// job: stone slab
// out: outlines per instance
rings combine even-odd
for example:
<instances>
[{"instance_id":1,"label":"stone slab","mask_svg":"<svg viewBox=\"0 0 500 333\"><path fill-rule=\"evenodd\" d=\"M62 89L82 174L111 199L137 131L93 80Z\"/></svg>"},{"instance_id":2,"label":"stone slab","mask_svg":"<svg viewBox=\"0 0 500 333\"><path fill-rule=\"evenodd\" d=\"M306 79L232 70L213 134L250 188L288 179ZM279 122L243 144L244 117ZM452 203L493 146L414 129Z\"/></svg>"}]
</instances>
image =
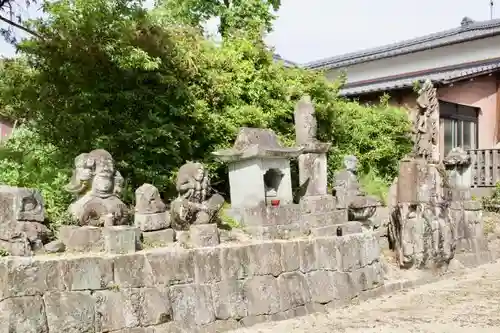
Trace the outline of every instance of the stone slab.
<instances>
[{"instance_id":1,"label":"stone slab","mask_svg":"<svg viewBox=\"0 0 500 333\"><path fill-rule=\"evenodd\" d=\"M102 227L82 226L62 225L59 230L59 238L65 246L66 251L71 252L104 252L104 244L102 232Z\"/></svg>"},{"instance_id":2,"label":"stone slab","mask_svg":"<svg viewBox=\"0 0 500 333\"><path fill-rule=\"evenodd\" d=\"M105 247L105 251L109 253L118 254L132 253L136 251L141 249L141 243L140 241L141 233L139 228L130 226L109 226L103 228L103 235Z\"/></svg>"},{"instance_id":3,"label":"stone slab","mask_svg":"<svg viewBox=\"0 0 500 333\"><path fill-rule=\"evenodd\" d=\"M134 218L134 222L135 226L141 229L141 231L155 231L165 229L170 227L171 223L170 214L167 210L166 212L147 214L135 213Z\"/></svg>"},{"instance_id":4,"label":"stone slab","mask_svg":"<svg viewBox=\"0 0 500 333\"><path fill-rule=\"evenodd\" d=\"M195 247L211 247L216 246L220 244L220 240L218 228L216 224L202 224L198 225L191 225L189 229L189 235L190 243Z\"/></svg>"},{"instance_id":5,"label":"stone slab","mask_svg":"<svg viewBox=\"0 0 500 333\"><path fill-rule=\"evenodd\" d=\"M144 232L142 234L142 238L143 246L147 248L148 247L158 247L165 246L174 242L176 233L174 229L169 228L167 229Z\"/></svg>"}]
</instances>

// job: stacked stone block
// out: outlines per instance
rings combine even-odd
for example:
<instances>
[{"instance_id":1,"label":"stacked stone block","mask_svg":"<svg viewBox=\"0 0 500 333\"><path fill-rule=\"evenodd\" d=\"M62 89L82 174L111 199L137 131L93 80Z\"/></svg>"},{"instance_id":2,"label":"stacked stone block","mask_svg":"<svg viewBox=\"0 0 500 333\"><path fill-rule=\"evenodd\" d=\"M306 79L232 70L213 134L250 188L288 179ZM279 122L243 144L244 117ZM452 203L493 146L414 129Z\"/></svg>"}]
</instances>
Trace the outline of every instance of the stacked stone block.
<instances>
[{"instance_id":1,"label":"stacked stone block","mask_svg":"<svg viewBox=\"0 0 500 333\"><path fill-rule=\"evenodd\" d=\"M324 196L307 196L303 198L299 204L291 204L278 207L266 206L263 205L238 211L236 217L244 227L245 231L252 235L254 238L263 240L280 239L288 239L310 235L333 236L337 235L340 228L340 235L362 232L362 225L358 222L347 222L347 209L336 210L336 199L332 196L326 195Z\"/></svg>"},{"instance_id":2,"label":"stacked stone block","mask_svg":"<svg viewBox=\"0 0 500 333\"><path fill-rule=\"evenodd\" d=\"M383 285L383 279L377 240L373 234L366 233L337 237L327 237L192 249L178 249L164 248L130 254L100 256L94 255L67 257L39 257L7 258L0 260L0 332L149 332L219 332L264 321L285 319L324 309L324 305L335 306Z\"/></svg>"}]
</instances>

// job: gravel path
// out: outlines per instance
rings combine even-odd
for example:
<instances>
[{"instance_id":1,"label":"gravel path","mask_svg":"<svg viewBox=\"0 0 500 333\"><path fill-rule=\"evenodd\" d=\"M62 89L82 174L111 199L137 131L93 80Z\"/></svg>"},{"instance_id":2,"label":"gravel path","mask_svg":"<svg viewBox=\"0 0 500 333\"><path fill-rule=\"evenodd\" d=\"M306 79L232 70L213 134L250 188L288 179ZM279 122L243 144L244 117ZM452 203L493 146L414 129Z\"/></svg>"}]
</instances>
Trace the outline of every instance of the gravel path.
<instances>
[{"instance_id":1,"label":"gravel path","mask_svg":"<svg viewBox=\"0 0 500 333\"><path fill-rule=\"evenodd\" d=\"M437 333L469 333L473 332L500 333L500 262L468 270L463 274L411 290L395 293L340 309L332 310L328 313L316 314L279 322L258 324L249 328L230 331L234 333L331 333L335 332L356 333L373 333L377 332L392 333L414 332Z\"/></svg>"}]
</instances>

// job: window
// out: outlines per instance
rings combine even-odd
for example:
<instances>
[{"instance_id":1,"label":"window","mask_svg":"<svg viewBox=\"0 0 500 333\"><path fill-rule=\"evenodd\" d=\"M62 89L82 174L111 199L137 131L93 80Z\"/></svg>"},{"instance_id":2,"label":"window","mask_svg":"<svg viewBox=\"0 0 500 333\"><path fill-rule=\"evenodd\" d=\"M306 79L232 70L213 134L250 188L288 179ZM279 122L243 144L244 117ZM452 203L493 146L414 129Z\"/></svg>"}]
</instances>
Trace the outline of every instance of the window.
<instances>
[{"instance_id":1,"label":"window","mask_svg":"<svg viewBox=\"0 0 500 333\"><path fill-rule=\"evenodd\" d=\"M445 157L453 147L461 147L466 150L471 149L477 149L478 119L478 108L452 103L440 101L440 146L441 156Z\"/></svg>"}]
</instances>

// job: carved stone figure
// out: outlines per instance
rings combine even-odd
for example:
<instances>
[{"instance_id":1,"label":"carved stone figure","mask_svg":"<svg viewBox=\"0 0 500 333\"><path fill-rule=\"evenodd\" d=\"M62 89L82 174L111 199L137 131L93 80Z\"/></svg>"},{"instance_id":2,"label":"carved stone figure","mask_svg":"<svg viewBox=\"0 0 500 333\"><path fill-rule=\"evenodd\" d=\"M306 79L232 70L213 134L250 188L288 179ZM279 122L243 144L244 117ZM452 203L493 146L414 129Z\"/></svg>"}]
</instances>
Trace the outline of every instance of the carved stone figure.
<instances>
[{"instance_id":1,"label":"carved stone figure","mask_svg":"<svg viewBox=\"0 0 500 333\"><path fill-rule=\"evenodd\" d=\"M371 224L370 218L374 215L378 206L380 206L380 202L373 197L366 195L366 193L361 190L357 175L357 158L352 155L344 157L344 169L336 173L335 178L335 193L340 207L347 207L349 221L358 221L364 223L366 227Z\"/></svg>"},{"instance_id":2,"label":"carved stone figure","mask_svg":"<svg viewBox=\"0 0 500 333\"><path fill-rule=\"evenodd\" d=\"M215 217L224 204L224 200L222 196L218 194L210 195L210 179L207 171L201 163L188 162L179 169L177 177L176 186L178 193L178 197L172 202L170 211L173 229L183 230L187 229L192 224L204 224L215 223Z\"/></svg>"},{"instance_id":3,"label":"carved stone figure","mask_svg":"<svg viewBox=\"0 0 500 333\"><path fill-rule=\"evenodd\" d=\"M411 117L413 128L412 132L414 144L412 152L413 157L418 158L422 158L430 162L437 163L439 162L439 150L438 146L439 142L439 102L437 98L437 91L430 80L426 80L418 93L417 104L418 109L413 111Z\"/></svg>"},{"instance_id":4,"label":"carved stone figure","mask_svg":"<svg viewBox=\"0 0 500 333\"><path fill-rule=\"evenodd\" d=\"M37 190L26 188L21 188L6 186L0 186L0 207L2 212L0 215L0 249L4 250L11 255L22 256L29 256L39 251L43 251L43 246L48 240L51 233L49 229L43 224L45 217L44 203L41 194Z\"/></svg>"},{"instance_id":5,"label":"carved stone figure","mask_svg":"<svg viewBox=\"0 0 500 333\"><path fill-rule=\"evenodd\" d=\"M144 184L135 191L136 196L136 200L134 221L136 226L140 228L144 232L151 232L165 229L170 226L170 216L165 205L160 196L158 189L154 186L150 184ZM146 238L146 234L142 235Z\"/></svg>"},{"instance_id":6,"label":"carved stone figure","mask_svg":"<svg viewBox=\"0 0 500 333\"><path fill-rule=\"evenodd\" d=\"M151 214L164 212L166 210L166 206L161 199L158 189L154 186L150 184L144 184L136 190L136 201L135 212L143 214Z\"/></svg>"},{"instance_id":7,"label":"carved stone figure","mask_svg":"<svg viewBox=\"0 0 500 333\"><path fill-rule=\"evenodd\" d=\"M331 143L320 142L317 138L317 126L316 113L312 102L309 96L304 96L296 105L294 115L296 139L296 144L303 149L301 153L298 157L299 180L304 196L323 196L327 195L327 152L331 146Z\"/></svg>"},{"instance_id":8,"label":"carved stone figure","mask_svg":"<svg viewBox=\"0 0 500 333\"><path fill-rule=\"evenodd\" d=\"M111 155L106 151L101 149L97 149L88 153L80 154L75 160L75 167L71 181L65 188L68 191L76 196L77 200L70 205L69 211L78 224L82 226L87 225L95 226L112 225L122 225L128 223L128 214L126 205L118 198L123 182L123 178L119 172L115 169L114 161Z\"/></svg>"}]
</instances>

